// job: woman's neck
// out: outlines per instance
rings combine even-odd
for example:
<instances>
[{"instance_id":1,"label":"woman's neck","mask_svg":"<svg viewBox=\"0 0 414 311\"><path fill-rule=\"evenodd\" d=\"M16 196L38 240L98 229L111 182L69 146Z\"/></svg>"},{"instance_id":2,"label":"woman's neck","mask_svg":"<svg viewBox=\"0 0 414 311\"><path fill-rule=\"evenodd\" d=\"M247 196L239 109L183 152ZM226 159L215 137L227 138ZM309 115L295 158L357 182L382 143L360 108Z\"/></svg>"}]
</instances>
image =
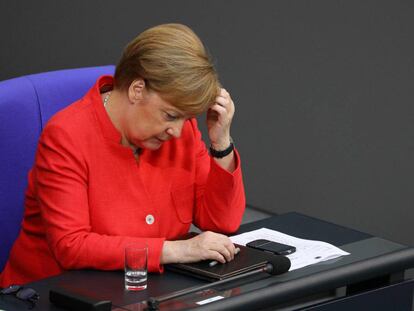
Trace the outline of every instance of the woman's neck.
<instances>
[{"instance_id":1,"label":"woman's neck","mask_svg":"<svg viewBox=\"0 0 414 311\"><path fill-rule=\"evenodd\" d=\"M121 145L131 148L135 154L139 154L137 152L137 147L130 143L126 137L124 133L123 126L122 127L123 122L123 118L126 112L127 104L124 102L128 100L120 91L116 90L112 90L112 91L101 94L103 102L105 103L105 109L112 123L121 135L121 142L120 140Z\"/></svg>"}]
</instances>

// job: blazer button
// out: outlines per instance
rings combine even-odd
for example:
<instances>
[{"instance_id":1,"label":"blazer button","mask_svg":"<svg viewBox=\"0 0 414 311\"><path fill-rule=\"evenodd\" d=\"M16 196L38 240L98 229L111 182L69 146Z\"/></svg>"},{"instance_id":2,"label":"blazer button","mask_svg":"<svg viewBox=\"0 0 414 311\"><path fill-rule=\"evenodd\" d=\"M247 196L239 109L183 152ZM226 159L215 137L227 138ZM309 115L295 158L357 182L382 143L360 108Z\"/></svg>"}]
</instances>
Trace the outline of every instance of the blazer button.
<instances>
[{"instance_id":1,"label":"blazer button","mask_svg":"<svg viewBox=\"0 0 414 311\"><path fill-rule=\"evenodd\" d=\"M148 225L152 225L154 223L155 219L153 215L150 214L146 216L146 222Z\"/></svg>"}]
</instances>

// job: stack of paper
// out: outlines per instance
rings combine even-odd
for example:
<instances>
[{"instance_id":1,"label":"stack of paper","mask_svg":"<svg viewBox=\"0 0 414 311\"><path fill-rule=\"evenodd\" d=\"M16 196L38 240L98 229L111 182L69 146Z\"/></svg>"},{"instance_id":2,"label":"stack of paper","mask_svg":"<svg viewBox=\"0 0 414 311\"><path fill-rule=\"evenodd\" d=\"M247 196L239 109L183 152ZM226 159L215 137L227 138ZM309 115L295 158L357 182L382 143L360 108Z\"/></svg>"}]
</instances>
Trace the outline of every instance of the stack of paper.
<instances>
[{"instance_id":1,"label":"stack of paper","mask_svg":"<svg viewBox=\"0 0 414 311\"><path fill-rule=\"evenodd\" d=\"M290 271L304 267L313 264L350 254L337 247L325 242L301 239L273 230L265 228L260 229L237 235L230 237L233 243L236 243L241 245L245 245L249 242L259 239L264 239L289 245L296 246L296 252L287 256L291 261L291 266Z\"/></svg>"}]
</instances>

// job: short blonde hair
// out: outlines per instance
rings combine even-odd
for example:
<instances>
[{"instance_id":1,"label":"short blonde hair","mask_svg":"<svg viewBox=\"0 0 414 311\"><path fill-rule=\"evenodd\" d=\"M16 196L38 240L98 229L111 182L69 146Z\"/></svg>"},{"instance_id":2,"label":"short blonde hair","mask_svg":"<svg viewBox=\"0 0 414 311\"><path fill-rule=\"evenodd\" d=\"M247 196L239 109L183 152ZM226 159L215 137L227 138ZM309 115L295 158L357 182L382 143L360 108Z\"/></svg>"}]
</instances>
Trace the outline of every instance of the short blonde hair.
<instances>
[{"instance_id":1,"label":"short blonde hair","mask_svg":"<svg viewBox=\"0 0 414 311\"><path fill-rule=\"evenodd\" d=\"M204 112L213 104L216 97L219 93L220 87L216 71L204 46L198 37L189 27L179 24L163 24L145 30L127 45L115 70L115 88L122 89L127 89L136 78L143 78L148 89L155 91L165 100L184 112L194 115Z\"/></svg>"}]
</instances>

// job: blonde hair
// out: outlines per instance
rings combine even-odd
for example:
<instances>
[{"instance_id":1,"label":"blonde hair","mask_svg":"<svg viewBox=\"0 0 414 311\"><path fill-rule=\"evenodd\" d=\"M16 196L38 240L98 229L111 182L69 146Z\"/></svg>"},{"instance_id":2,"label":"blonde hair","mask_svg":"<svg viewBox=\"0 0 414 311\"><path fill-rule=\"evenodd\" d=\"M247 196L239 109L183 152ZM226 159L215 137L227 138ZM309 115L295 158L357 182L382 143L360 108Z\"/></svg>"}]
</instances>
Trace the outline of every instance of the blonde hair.
<instances>
[{"instance_id":1,"label":"blonde hair","mask_svg":"<svg viewBox=\"0 0 414 311\"><path fill-rule=\"evenodd\" d=\"M195 33L187 26L179 24L163 24L145 30L127 45L115 70L115 88L127 89L136 78L143 78L147 88L158 93L162 98L181 110L190 114L199 114L207 110L213 103L220 90L220 86L217 74L208 54L202 43Z\"/></svg>"}]
</instances>

